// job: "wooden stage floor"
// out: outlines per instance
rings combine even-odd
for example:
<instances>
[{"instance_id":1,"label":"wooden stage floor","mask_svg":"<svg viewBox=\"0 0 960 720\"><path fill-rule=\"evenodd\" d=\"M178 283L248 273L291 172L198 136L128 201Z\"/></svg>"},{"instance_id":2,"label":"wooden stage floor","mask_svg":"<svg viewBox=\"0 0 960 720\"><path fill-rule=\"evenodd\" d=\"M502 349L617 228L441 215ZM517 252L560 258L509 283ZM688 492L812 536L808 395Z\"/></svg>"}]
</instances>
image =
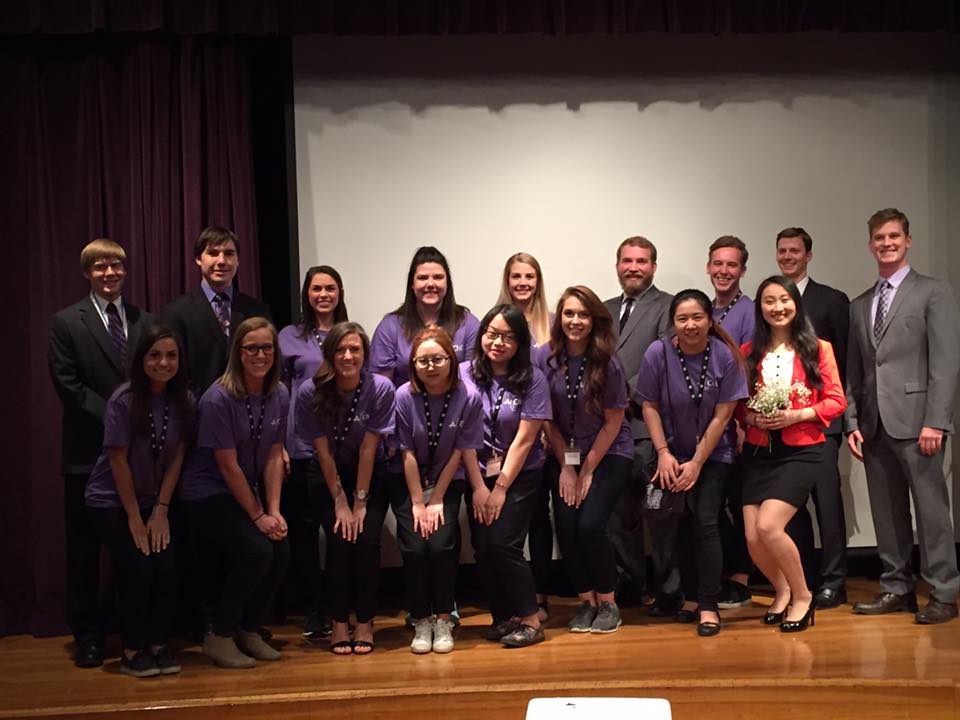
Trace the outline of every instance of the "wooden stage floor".
<instances>
[{"instance_id":1,"label":"wooden stage floor","mask_svg":"<svg viewBox=\"0 0 960 720\"><path fill-rule=\"evenodd\" d=\"M547 642L524 650L506 650L481 638L489 616L468 607L455 651L448 655L413 656L409 651L410 631L403 628L401 615L378 619L377 649L370 657L334 657L325 644L310 646L293 625L274 628L276 640L283 644L284 660L243 672L214 669L193 645L181 653L183 672L177 676L137 680L120 675L115 657L100 670L78 670L71 665L69 638L35 639L23 636L0 639L0 718L27 717L82 718L138 717L189 718L384 718L412 714L451 715L458 720L523 718L528 699L540 696L628 696L668 698L676 719L781 718L960 719L957 688L960 681L960 620L938 627L917 626L907 613L875 618L852 615L848 606L818 613L816 626L803 633L788 636L759 623L768 598L756 596L753 607L723 613L725 628L717 638L697 638L694 626L651 620L639 609L624 610L625 626L611 636L572 635L564 629L574 607L573 599L553 599ZM875 591L875 583L853 581L850 599L866 599Z\"/></svg>"}]
</instances>

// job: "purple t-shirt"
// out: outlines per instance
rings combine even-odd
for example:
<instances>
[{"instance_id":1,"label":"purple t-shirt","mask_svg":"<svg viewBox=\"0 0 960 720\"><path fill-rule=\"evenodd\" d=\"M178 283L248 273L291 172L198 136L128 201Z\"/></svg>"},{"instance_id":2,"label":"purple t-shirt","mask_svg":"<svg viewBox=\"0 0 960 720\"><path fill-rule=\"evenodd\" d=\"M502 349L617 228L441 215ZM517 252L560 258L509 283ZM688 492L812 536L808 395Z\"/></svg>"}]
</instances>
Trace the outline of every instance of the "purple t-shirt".
<instances>
[{"instance_id":1,"label":"purple t-shirt","mask_svg":"<svg viewBox=\"0 0 960 720\"><path fill-rule=\"evenodd\" d=\"M602 410L598 413L588 409L585 388L587 381L585 376L581 382L577 395L572 423L569 402L566 389L566 371L557 365L556 360L550 360L550 351L537 352L537 359L548 380L554 421L568 444L570 439L571 423L574 427L575 442L584 457L588 453L604 423L603 409L626 409L629 403L624 371L619 358L615 355L611 357L607 369L605 391L600 403ZM628 421L625 415L619 432L606 453L633 459L633 441ZM578 376L584 356L568 358L570 376L574 383ZM563 360L562 354L557 360Z\"/></svg>"},{"instance_id":2,"label":"purple t-shirt","mask_svg":"<svg viewBox=\"0 0 960 720\"><path fill-rule=\"evenodd\" d=\"M636 393L638 403L645 400L657 403L669 449L682 463L693 457L697 443L711 420L717 403L732 402L748 397L745 373L738 365L729 347L716 337L710 336L710 355L703 395L699 408L691 398L676 349L669 338L652 343L646 352L639 372ZM732 463L735 459L737 442L735 426L730 422L710 457L714 461ZM698 386L703 364L703 353L684 356L689 376L694 386Z\"/></svg>"},{"instance_id":3,"label":"purple t-shirt","mask_svg":"<svg viewBox=\"0 0 960 720\"><path fill-rule=\"evenodd\" d=\"M518 397L508 390L504 390L503 399L497 418L496 433L492 425L492 416L501 388L501 378L494 377L489 391L480 390L471 374L471 361L465 361L460 367L461 380L481 398L483 409L483 449L477 454L481 468L485 474L487 461L495 453L503 459L518 432L520 420L552 420L552 411L549 386L543 372L537 367L533 367L533 376L524 394ZM538 437L528 452L521 470L528 470L542 467L544 460L544 450Z\"/></svg>"},{"instance_id":4,"label":"purple t-shirt","mask_svg":"<svg viewBox=\"0 0 960 720\"><path fill-rule=\"evenodd\" d=\"M383 436L393 433L395 428L395 390L389 379L365 370L364 380L353 419L343 439L333 450L335 463L342 472L355 471L358 465L360 449L364 435L368 432ZM355 391L341 393L342 403L336 418L320 419L314 410L315 389L314 380L310 378L303 382L298 390L295 402L296 436L310 448L318 437L328 437L331 445L335 445L334 437L341 432L351 409ZM381 462L384 457L382 441L378 444L376 460Z\"/></svg>"},{"instance_id":5,"label":"purple t-shirt","mask_svg":"<svg viewBox=\"0 0 960 720\"><path fill-rule=\"evenodd\" d=\"M283 378L289 389L291 398L295 398L299 387L306 380L313 377L323 360L323 354L320 345L326 336L327 331L318 331L316 335L310 332L305 338L301 336L303 329L303 325L288 325L279 332L279 345L284 362L283 371ZM314 455L312 446L300 439L294 432L294 416L296 403L291 401L287 424L286 448L291 459L309 459Z\"/></svg>"},{"instance_id":6,"label":"purple t-shirt","mask_svg":"<svg viewBox=\"0 0 960 720\"><path fill-rule=\"evenodd\" d=\"M729 311L724 315L727 308L714 308L713 318L718 321L723 317L720 324L731 336L738 347L745 343L753 340L755 324L755 308L754 301L745 295L741 296L732 306L728 306Z\"/></svg>"},{"instance_id":7,"label":"purple t-shirt","mask_svg":"<svg viewBox=\"0 0 960 720\"><path fill-rule=\"evenodd\" d=\"M265 401L261 396L249 395L250 411L248 415L246 398L233 397L220 383L215 383L202 396L198 409L198 433L197 444L188 455L180 484L180 497L186 501L198 500L218 494L226 494L230 491L214 457L214 449L235 449L239 466L255 493L261 484L261 476L270 448L285 439L289 400L288 390L281 384ZM261 437L256 441L255 434L263 409ZM254 420L251 428L250 414Z\"/></svg>"},{"instance_id":8,"label":"purple t-shirt","mask_svg":"<svg viewBox=\"0 0 960 720\"><path fill-rule=\"evenodd\" d=\"M392 313L385 316L376 329L371 341L371 349L370 370L376 373L393 371L392 379L394 386L398 388L409 380L409 361L411 350L411 343L403 333L400 316ZM479 329L479 320L471 313L467 312L462 322L453 335L453 342L457 364L472 357L477 334Z\"/></svg>"},{"instance_id":9,"label":"purple t-shirt","mask_svg":"<svg viewBox=\"0 0 960 720\"><path fill-rule=\"evenodd\" d=\"M109 399L105 411L103 449L93 469L85 491L86 506L98 508L122 507L109 460L108 450L112 448L127 448L127 459L132 476L138 505L142 510L153 507L161 487L164 473L168 467L179 444L183 439L183 418L178 417L175 405L167 402L166 396L154 396L151 401L151 410L158 441L163 437L163 423L165 404L168 409L167 429L159 456L154 458L149 432L134 435L130 415L131 396L128 382L120 386Z\"/></svg>"},{"instance_id":10,"label":"purple t-shirt","mask_svg":"<svg viewBox=\"0 0 960 720\"><path fill-rule=\"evenodd\" d=\"M428 433L422 393L413 393L409 382L397 389L396 399L397 413L397 440L400 450L413 450L420 467L422 481L428 478L426 485L433 486L453 452L458 449L474 449L479 452L483 447L483 429L482 404L479 396L473 389L461 382L452 394L433 458L432 468L428 467L430 456L428 449ZM445 395L427 395L434 430L440 420ZM465 475L462 462L455 473L454 479L462 479Z\"/></svg>"}]
</instances>

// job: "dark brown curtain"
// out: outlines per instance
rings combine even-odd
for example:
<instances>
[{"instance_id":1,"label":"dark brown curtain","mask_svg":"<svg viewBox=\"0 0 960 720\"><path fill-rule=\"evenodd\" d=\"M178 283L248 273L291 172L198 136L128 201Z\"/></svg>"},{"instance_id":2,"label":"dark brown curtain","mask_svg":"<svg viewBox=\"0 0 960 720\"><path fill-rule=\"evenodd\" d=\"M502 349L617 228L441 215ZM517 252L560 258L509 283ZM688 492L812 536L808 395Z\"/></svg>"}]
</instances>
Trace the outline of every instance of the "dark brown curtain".
<instances>
[{"instance_id":1,"label":"dark brown curtain","mask_svg":"<svg viewBox=\"0 0 960 720\"><path fill-rule=\"evenodd\" d=\"M51 315L89 292L79 266L79 250L92 238L103 236L119 241L128 252L125 299L154 312L199 281L191 250L193 242L205 224L221 224L236 230L241 240L240 286L256 294L259 280L251 134L248 53L244 39L90 36L78 39L15 39L0 55L5 110L0 115L0 215L9 272L4 302L12 321L8 326L4 399L5 417L0 499L0 635L18 632L45 634L63 631L64 556L59 447L60 408L47 372L47 334Z\"/></svg>"}]
</instances>

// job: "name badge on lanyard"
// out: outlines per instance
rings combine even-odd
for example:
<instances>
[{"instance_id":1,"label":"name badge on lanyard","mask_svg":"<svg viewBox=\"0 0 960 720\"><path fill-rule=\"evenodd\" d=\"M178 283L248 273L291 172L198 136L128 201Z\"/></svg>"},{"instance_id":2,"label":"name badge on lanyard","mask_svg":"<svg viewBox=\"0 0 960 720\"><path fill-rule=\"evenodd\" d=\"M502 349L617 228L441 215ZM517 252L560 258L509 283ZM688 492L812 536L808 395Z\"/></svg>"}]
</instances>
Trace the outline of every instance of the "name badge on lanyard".
<instances>
[{"instance_id":1,"label":"name badge on lanyard","mask_svg":"<svg viewBox=\"0 0 960 720\"><path fill-rule=\"evenodd\" d=\"M575 436L576 405L586 366L586 358L584 357L581 362L575 382L571 376L568 358L567 362L565 390L569 404L570 422L569 443L564 452L564 465L578 466L582 464L582 454L580 448L576 445Z\"/></svg>"},{"instance_id":2,"label":"name badge on lanyard","mask_svg":"<svg viewBox=\"0 0 960 720\"><path fill-rule=\"evenodd\" d=\"M582 454L579 448L572 445L564 451L564 465L578 466L582 464Z\"/></svg>"},{"instance_id":3,"label":"name badge on lanyard","mask_svg":"<svg viewBox=\"0 0 960 720\"><path fill-rule=\"evenodd\" d=\"M506 391L506 387L500 387L496 400L492 403L491 418L491 431L492 445L496 446L499 436L498 419ZM503 458L495 449L492 455L487 462L485 468L485 478L491 478L499 476L502 470Z\"/></svg>"},{"instance_id":4,"label":"name badge on lanyard","mask_svg":"<svg viewBox=\"0 0 960 720\"><path fill-rule=\"evenodd\" d=\"M495 454L487 461L485 471L486 469L485 476L488 478L496 477L501 473L502 465L502 459L499 455Z\"/></svg>"}]
</instances>

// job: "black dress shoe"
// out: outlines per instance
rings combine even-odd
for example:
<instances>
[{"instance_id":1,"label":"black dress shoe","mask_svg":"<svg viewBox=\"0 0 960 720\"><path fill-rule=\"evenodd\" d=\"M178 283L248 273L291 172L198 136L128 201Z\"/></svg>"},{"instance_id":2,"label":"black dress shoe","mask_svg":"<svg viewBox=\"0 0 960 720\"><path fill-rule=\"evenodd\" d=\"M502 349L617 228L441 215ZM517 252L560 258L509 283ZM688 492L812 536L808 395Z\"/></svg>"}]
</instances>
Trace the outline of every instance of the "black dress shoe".
<instances>
[{"instance_id":1,"label":"black dress shoe","mask_svg":"<svg viewBox=\"0 0 960 720\"><path fill-rule=\"evenodd\" d=\"M887 592L883 592L870 602L859 602L854 604L853 612L857 614L878 615L904 611L917 613L917 602L915 594L911 593L900 595Z\"/></svg>"},{"instance_id":2,"label":"black dress shoe","mask_svg":"<svg viewBox=\"0 0 960 720\"><path fill-rule=\"evenodd\" d=\"M825 609L834 608L847 602L847 596L845 588L836 589L828 588L821 588L815 595L818 609Z\"/></svg>"},{"instance_id":3,"label":"black dress shoe","mask_svg":"<svg viewBox=\"0 0 960 720\"><path fill-rule=\"evenodd\" d=\"M648 616L658 618L675 617L682 606L682 599L680 598L668 595L658 595L655 601L650 607L647 612Z\"/></svg>"},{"instance_id":4,"label":"black dress shoe","mask_svg":"<svg viewBox=\"0 0 960 720\"><path fill-rule=\"evenodd\" d=\"M104 648L102 644L96 641L85 641L79 646L75 655L74 662L75 666L82 668L93 668L102 666L104 659Z\"/></svg>"},{"instance_id":5,"label":"black dress shoe","mask_svg":"<svg viewBox=\"0 0 960 720\"><path fill-rule=\"evenodd\" d=\"M675 622L683 624L691 624L698 621L698 610L692 610L680 609L675 615Z\"/></svg>"},{"instance_id":6,"label":"black dress shoe","mask_svg":"<svg viewBox=\"0 0 960 720\"><path fill-rule=\"evenodd\" d=\"M943 603L931 597L926 607L915 615L915 622L919 624L939 624L947 622L958 616L958 609L956 603Z\"/></svg>"},{"instance_id":7,"label":"black dress shoe","mask_svg":"<svg viewBox=\"0 0 960 720\"><path fill-rule=\"evenodd\" d=\"M703 621L702 616L698 623L697 630L698 637L709 637L716 636L721 630L721 622Z\"/></svg>"}]
</instances>

